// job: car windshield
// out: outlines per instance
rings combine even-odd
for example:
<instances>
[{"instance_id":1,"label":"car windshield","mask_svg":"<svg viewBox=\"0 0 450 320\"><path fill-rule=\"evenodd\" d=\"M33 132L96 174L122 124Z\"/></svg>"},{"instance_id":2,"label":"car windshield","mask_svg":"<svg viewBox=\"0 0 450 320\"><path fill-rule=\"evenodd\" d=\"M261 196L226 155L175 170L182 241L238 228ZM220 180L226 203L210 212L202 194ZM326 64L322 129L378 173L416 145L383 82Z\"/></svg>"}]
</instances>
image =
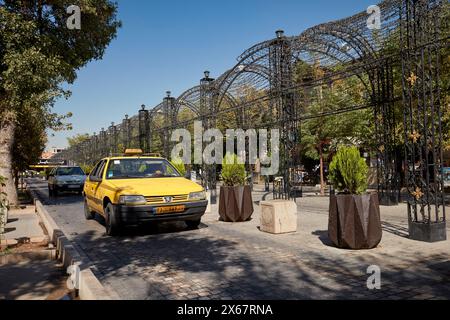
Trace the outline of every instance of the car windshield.
<instances>
[{"instance_id":1,"label":"car windshield","mask_svg":"<svg viewBox=\"0 0 450 320\"><path fill-rule=\"evenodd\" d=\"M118 159L110 161L106 174L107 179L115 179L138 178L150 178L173 177L180 177L180 175L177 171L167 160L161 159L146 159L138 158L136 159Z\"/></svg>"},{"instance_id":2,"label":"car windshield","mask_svg":"<svg viewBox=\"0 0 450 320\"><path fill-rule=\"evenodd\" d=\"M56 174L58 176L63 176L80 175L85 175L83 171L80 167L65 167L63 168L58 168Z\"/></svg>"}]
</instances>

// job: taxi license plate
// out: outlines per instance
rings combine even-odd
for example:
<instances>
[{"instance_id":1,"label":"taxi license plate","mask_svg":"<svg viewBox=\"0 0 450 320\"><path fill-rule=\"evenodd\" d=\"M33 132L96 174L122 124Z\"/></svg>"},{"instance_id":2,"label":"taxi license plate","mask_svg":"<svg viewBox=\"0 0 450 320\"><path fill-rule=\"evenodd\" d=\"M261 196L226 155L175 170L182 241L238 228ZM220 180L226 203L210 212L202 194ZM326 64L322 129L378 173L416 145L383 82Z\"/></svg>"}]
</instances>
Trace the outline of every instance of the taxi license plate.
<instances>
[{"instance_id":1,"label":"taxi license plate","mask_svg":"<svg viewBox=\"0 0 450 320\"><path fill-rule=\"evenodd\" d=\"M160 207L156 208L156 213L158 214L173 213L177 213L185 211L185 207L184 205L180 205L178 206L172 206Z\"/></svg>"}]
</instances>

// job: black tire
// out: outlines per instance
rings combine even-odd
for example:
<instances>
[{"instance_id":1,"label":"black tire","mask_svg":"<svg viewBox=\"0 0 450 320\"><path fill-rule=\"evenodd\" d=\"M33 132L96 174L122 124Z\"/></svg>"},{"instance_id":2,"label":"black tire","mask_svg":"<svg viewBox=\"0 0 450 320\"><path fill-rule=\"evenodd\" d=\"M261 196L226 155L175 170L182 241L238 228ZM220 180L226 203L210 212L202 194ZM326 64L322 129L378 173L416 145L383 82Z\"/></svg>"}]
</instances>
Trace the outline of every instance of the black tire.
<instances>
[{"instance_id":1,"label":"black tire","mask_svg":"<svg viewBox=\"0 0 450 320\"><path fill-rule=\"evenodd\" d=\"M109 236L116 236L120 234L122 228L121 227L120 222L118 216L114 207L111 203L109 203L104 210L105 216L105 222L106 234Z\"/></svg>"},{"instance_id":2,"label":"black tire","mask_svg":"<svg viewBox=\"0 0 450 320\"><path fill-rule=\"evenodd\" d=\"M90 210L87 204L87 200L85 198L84 203L84 212L86 220L90 220L94 219L95 215L95 213Z\"/></svg>"},{"instance_id":3,"label":"black tire","mask_svg":"<svg viewBox=\"0 0 450 320\"><path fill-rule=\"evenodd\" d=\"M199 226L201 222L201 219L197 219L199 220L189 220L185 221L188 227L188 228L193 229L197 229Z\"/></svg>"}]
</instances>

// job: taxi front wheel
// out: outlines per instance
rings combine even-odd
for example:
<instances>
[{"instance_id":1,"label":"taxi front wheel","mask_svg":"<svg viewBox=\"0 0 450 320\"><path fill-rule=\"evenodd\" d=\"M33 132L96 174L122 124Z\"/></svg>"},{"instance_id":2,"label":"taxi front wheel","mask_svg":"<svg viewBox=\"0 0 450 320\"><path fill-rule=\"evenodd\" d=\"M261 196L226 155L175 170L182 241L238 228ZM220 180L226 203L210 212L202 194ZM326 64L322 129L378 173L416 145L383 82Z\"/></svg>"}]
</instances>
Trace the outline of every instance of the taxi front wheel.
<instances>
[{"instance_id":1,"label":"taxi front wheel","mask_svg":"<svg viewBox=\"0 0 450 320\"><path fill-rule=\"evenodd\" d=\"M105 211L105 220L106 234L109 236L115 236L120 234L121 228L119 220L116 212L113 205L110 203L106 206Z\"/></svg>"}]
</instances>

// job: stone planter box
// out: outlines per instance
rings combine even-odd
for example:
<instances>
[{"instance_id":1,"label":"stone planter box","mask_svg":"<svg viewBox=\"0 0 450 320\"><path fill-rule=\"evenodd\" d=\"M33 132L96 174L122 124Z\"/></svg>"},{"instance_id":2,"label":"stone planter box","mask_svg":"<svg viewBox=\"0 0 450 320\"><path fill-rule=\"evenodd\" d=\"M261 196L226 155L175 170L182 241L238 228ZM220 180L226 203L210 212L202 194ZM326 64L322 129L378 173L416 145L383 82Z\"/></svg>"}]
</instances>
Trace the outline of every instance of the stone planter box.
<instances>
[{"instance_id":1,"label":"stone planter box","mask_svg":"<svg viewBox=\"0 0 450 320\"><path fill-rule=\"evenodd\" d=\"M294 201L282 200L273 200L271 201L263 201L260 203L261 209L261 231L275 234L290 233L297 231L297 206Z\"/></svg>"},{"instance_id":2,"label":"stone planter box","mask_svg":"<svg viewBox=\"0 0 450 320\"><path fill-rule=\"evenodd\" d=\"M229 187L223 186L220 188L219 209L220 220L227 222L241 222L248 221L251 217L254 211L252 198L250 186L245 186Z\"/></svg>"},{"instance_id":3,"label":"stone planter box","mask_svg":"<svg viewBox=\"0 0 450 320\"><path fill-rule=\"evenodd\" d=\"M330 239L336 247L341 248L358 250L359 249L369 249L374 248L380 243L382 236L382 231L380 217L378 193L373 193L362 195L330 195L329 220L328 233Z\"/></svg>"},{"instance_id":4,"label":"stone planter box","mask_svg":"<svg viewBox=\"0 0 450 320\"><path fill-rule=\"evenodd\" d=\"M447 240L447 234L446 223L445 221L433 223L428 223L409 221L409 239L431 243L436 242L443 241Z\"/></svg>"}]
</instances>

